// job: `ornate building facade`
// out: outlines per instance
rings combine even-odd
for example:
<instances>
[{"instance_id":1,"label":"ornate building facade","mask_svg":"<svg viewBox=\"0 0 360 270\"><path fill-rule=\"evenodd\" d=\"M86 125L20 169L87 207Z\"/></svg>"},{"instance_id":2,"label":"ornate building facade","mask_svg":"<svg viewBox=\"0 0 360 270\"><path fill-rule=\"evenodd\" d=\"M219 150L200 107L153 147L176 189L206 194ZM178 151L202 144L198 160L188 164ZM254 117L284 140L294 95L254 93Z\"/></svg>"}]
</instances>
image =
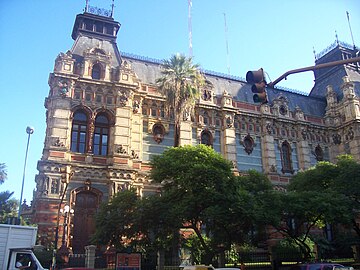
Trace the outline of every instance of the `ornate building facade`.
<instances>
[{"instance_id":1,"label":"ornate building facade","mask_svg":"<svg viewBox=\"0 0 360 270\"><path fill-rule=\"evenodd\" d=\"M174 143L173 113L165 109L165 99L157 91L155 80L161 76L160 69L161 61L122 53L117 48L116 39L120 24L110 16L94 14L87 11L77 15L72 34L74 41L73 47L65 53L60 53L55 61L54 71L49 76L49 94L45 101L47 127L42 157L38 164L38 172L32 207L32 218L39 228L39 244L47 245L54 242L56 227L60 227L57 246L64 245L75 253L82 253L95 229L94 216L101 202L106 202L113 194L130 187L136 188L139 195L144 196L158 191L160 187L151 183L148 176L150 159L154 155L160 154ZM206 79L212 83L212 88L204 89L195 107L195 116L184 115L181 124L180 145L204 143L211 146L234 164L234 172L240 173L250 169L255 169L266 174L277 189L283 189L295 173L315 165L318 161L327 160L334 162L337 155L345 153L350 154L360 161L360 80L359 63L353 63L315 71L315 85L309 95L277 88L267 88L269 103L260 105L253 102L251 86L241 78L205 71ZM316 64L354 57L358 51L345 44L335 43L318 57ZM63 212L64 205L68 205L73 211ZM64 169L68 174L62 179Z\"/></svg>"}]
</instances>

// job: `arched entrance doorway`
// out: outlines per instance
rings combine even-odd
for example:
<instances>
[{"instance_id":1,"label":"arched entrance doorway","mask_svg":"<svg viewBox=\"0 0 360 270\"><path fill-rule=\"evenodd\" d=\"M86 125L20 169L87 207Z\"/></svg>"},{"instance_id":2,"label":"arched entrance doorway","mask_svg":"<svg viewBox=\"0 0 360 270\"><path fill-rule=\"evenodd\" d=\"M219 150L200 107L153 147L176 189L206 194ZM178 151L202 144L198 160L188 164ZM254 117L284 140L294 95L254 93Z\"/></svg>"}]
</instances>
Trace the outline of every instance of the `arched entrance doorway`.
<instances>
[{"instance_id":1,"label":"arched entrance doorway","mask_svg":"<svg viewBox=\"0 0 360 270\"><path fill-rule=\"evenodd\" d=\"M100 203L101 199L101 192L97 190L92 188L85 187L74 190L72 194L73 196L72 200L74 203L74 210L72 240L72 249L74 254L81 254L85 253L84 247L90 244L90 240L91 236L95 233L95 215Z\"/></svg>"}]
</instances>

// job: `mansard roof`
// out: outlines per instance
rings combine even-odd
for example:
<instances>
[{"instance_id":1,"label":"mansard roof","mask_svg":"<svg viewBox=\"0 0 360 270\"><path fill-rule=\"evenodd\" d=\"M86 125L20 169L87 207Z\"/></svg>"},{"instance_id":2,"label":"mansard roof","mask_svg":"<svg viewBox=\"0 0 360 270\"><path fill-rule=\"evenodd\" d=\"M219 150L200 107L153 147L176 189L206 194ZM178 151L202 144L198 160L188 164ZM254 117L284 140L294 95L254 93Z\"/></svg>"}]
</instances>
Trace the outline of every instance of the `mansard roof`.
<instances>
[{"instance_id":1,"label":"mansard roof","mask_svg":"<svg viewBox=\"0 0 360 270\"><path fill-rule=\"evenodd\" d=\"M253 99L253 94L251 90L251 85L246 82L245 79L238 77L210 71L203 71L206 77L214 86L214 91L216 95L222 95L225 90L227 92L232 96L234 100L254 104ZM294 91L277 88L267 88L267 91L270 102L281 95L286 97L289 103L288 104L290 110L294 111L296 107L299 107L305 114L313 116L321 117L325 115L326 100L322 98L308 96L307 94ZM162 61L155 59L133 55L122 52L122 60L125 60L130 63L132 68L143 84L155 85L156 78L161 77L161 70L160 68Z\"/></svg>"},{"instance_id":2,"label":"mansard roof","mask_svg":"<svg viewBox=\"0 0 360 270\"><path fill-rule=\"evenodd\" d=\"M320 69L314 71L315 79L315 84L313 88L310 93L310 96L316 96L321 98L325 98L326 94L326 88L329 84L332 86L336 94L339 101L343 99L343 93L341 89L342 82L343 82L342 78L345 76L349 77L350 81L354 82L355 86L355 92L356 96L360 97L360 63L350 63L348 64L340 65L332 67ZM336 41L323 51L320 54L316 55L315 65L342 60L343 60L355 57L359 55L359 49L346 43L342 42Z\"/></svg>"},{"instance_id":3,"label":"mansard roof","mask_svg":"<svg viewBox=\"0 0 360 270\"><path fill-rule=\"evenodd\" d=\"M121 62L120 56L116 42L117 34L121 25L111 17L94 14L85 11L83 14L78 14L75 21L72 33L72 38L75 39L71 52L78 63L82 63L84 56L87 52L92 52L103 53L107 52L110 58L111 67L116 67L120 66Z\"/></svg>"}]
</instances>

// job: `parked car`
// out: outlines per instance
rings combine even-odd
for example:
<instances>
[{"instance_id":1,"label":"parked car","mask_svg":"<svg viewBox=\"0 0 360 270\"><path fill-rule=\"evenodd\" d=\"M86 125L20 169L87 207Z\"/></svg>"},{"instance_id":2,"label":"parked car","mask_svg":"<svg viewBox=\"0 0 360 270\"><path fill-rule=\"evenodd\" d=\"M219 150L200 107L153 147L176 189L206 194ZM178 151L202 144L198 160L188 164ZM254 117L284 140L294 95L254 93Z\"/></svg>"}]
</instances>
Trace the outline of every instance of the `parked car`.
<instances>
[{"instance_id":1,"label":"parked car","mask_svg":"<svg viewBox=\"0 0 360 270\"><path fill-rule=\"evenodd\" d=\"M350 270L354 268L350 267L346 267L340 264L334 263L300 263L302 264L297 264L292 266L290 269L291 270L340 270Z\"/></svg>"}]
</instances>

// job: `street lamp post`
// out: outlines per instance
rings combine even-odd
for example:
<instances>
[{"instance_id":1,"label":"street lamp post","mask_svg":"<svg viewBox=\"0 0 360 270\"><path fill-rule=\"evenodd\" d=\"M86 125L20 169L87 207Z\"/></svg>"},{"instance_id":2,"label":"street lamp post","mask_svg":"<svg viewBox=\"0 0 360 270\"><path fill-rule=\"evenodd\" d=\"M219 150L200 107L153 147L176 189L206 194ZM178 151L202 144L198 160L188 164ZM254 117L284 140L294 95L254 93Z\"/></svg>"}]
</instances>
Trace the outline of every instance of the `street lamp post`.
<instances>
[{"instance_id":1,"label":"street lamp post","mask_svg":"<svg viewBox=\"0 0 360 270\"><path fill-rule=\"evenodd\" d=\"M71 214L72 216L74 212L67 203L61 211L60 209L60 212L64 218L63 219L63 229L62 240L62 244L59 250L59 254L66 264L67 263L68 263L69 250L67 246L68 234L68 228L70 221Z\"/></svg>"},{"instance_id":2,"label":"street lamp post","mask_svg":"<svg viewBox=\"0 0 360 270\"><path fill-rule=\"evenodd\" d=\"M34 133L34 128L29 126L26 128L26 132L28 135L28 137L26 151L24 164L23 173L22 186L21 190L20 201L18 215L18 224L20 224L20 219L21 213L23 192L25 179L26 166L27 160L28 151L30 139L30 135Z\"/></svg>"},{"instance_id":3,"label":"street lamp post","mask_svg":"<svg viewBox=\"0 0 360 270\"><path fill-rule=\"evenodd\" d=\"M70 214L71 216L74 212L74 209L71 209L69 205L66 204L63 209L60 210L61 213L64 217L63 231L62 240L62 249L67 248L67 240L68 230L68 226L70 219Z\"/></svg>"},{"instance_id":4,"label":"street lamp post","mask_svg":"<svg viewBox=\"0 0 360 270\"><path fill-rule=\"evenodd\" d=\"M61 198L58 207L57 217L57 221L55 235L54 247L53 252L52 265L52 269L56 269L56 263L57 253L59 229L60 214L62 213L63 209L61 209L62 204L64 200L70 180L73 176L74 172L70 170L70 167L62 167L61 169L60 167L61 177L61 181L64 185L64 189L62 192Z\"/></svg>"}]
</instances>

